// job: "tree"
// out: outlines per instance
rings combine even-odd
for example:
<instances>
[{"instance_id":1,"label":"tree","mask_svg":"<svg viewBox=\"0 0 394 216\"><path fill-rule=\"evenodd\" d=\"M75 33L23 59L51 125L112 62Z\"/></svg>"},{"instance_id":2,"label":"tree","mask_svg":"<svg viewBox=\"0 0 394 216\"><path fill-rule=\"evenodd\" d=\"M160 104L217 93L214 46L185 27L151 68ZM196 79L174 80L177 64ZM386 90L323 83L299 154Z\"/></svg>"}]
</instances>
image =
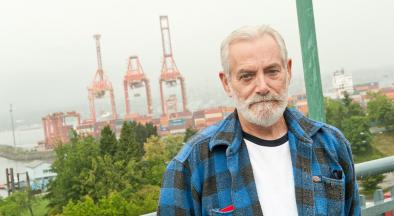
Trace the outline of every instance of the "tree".
<instances>
[{"instance_id":1,"label":"tree","mask_svg":"<svg viewBox=\"0 0 394 216\"><path fill-rule=\"evenodd\" d=\"M89 195L94 201L98 201L101 198L108 195L114 191L121 191L126 188L130 187L131 183L126 177L127 169L123 161L117 161L108 155L96 157L92 161L91 166L87 172L81 173L80 178L83 180L82 185L85 189L86 193L83 195Z\"/></svg>"},{"instance_id":2,"label":"tree","mask_svg":"<svg viewBox=\"0 0 394 216\"><path fill-rule=\"evenodd\" d=\"M137 124L134 122L125 121L123 124L121 132L118 146L117 151L117 159L125 161L126 165L130 160L140 160L144 154L143 143L137 141L136 128Z\"/></svg>"},{"instance_id":3,"label":"tree","mask_svg":"<svg viewBox=\"0 0 394 216\"><path fill-rule=\"evenodd\" d=\"M346 92L342 100L334 100L327 98L326 100L326 104L327 122L335 126L341 130L344 134L351 144L352 151L354 155L365 154L372 150L371 142L372 136L369 130L369 122L363 110L359 104L353 102L349 95Z\"/></svg>"},{"instance_id":4,"label":"tree","mask_svg":"<svg viewBox=\"0 0 394 216\"><path fill-rule=\"evenodd\" d=\"M344 119L342 123L343 127L342 131L351 144L352 152L356 155L365 154L371 151L372 147L370 143L372 139L372 136L369 130L369 126L367 117L362 116L351 116L349 117Z\"/></svg>"},{"instance_id":5,"label":"tree","mask_svg":"<svg viewBox=\"0 0 394 216\"><path fill-rule=\"evenodd\" d=\"M380 174L380 175L373 176L369 176L363 179L362 179L361 183L362 181L363 192L366 194L370 194L374 192L375 190L379 189L378 184L382 182L384 178L384 176Z\"/></svg>"},{"instance_id":6,"label":"tree","mask_svg":"<svg viewBox=\"0 0 394 216\"><path fill-rule=\"evenodd\" d=\"M63 211L63 216L71 216L78 215L93 216L98 215L98 208L95 204L92 198L88 196L86 196L82 201L78 201L75 203L72 201L69 202L65 207Z\"/></svg>"},{"instance_id":7,"label":"tree","mask_svg":"<svg viewBox=\"0 0 394 216\"><path fill-rule=\"evenodd\" d=\"M188 129L187 127L185 134L183 142L184 142L186 143L189 139L190 138L197 133L197 130L194 129L190 127Z\"/></svg>"},{"instance_id":8,"label":"tree","mask_svg":"<svg viewBox=\"0 0 394 216\"><path fill-rule=\"evenodd\" d=\"M117 141L115 133L111 130L110 126L107 125L102 129L100 139L100 151L101 155L109 154L110 156L114 156L116 151L117 145Z\"/></svg>"},{"instance_id":9,"label":"tree","mask_svg":"<svg viewBox=\"0 0 394 216\"><path fill-rule=\"evenodd\" d=\"M1 201L0 202L0 215L9 216L18 216L22 215L23 211L28 211L31 216L34 216L32 206L35 201L34 198L29 191L19 191L21 192L16 192L14 193L10 196Z\"/></svg>"},{"instance_id":10,"label":"tree","mask_svg":"<svg viewBox=\"0 0 394 216\"><path fill-rule=\"evenodd\" d=\"M184 144L183 140L185 139L181 136L168 136L162 139L165 145L165 158L166 162L171 161L169 160L173 159L183 146Z\"/></svg>"},{"instance_id":11,"label":"tree","mask_svg":"<svg viewBox=\"0 0 394 216\"><path fill-rule=\"evenodd\" d=\"M74 136L69 144L61 145L55 149L56 159L52 166L53 171L57 173L57 177L49 184L49 193L47 197L49 201L49 215L61 214L66 215L137 215L154 211L157 205L159 195L161 180L165 170L167 162L175 156L183 144L183 136L169 136L165 138L154 136L156 129L151 125L141 125L134 122L125 122L117 145L113 145L116 139L112 131L108 128L104 129L99 140L89 137ZM112 151L111 146L116 146L114 156L107 153Z\"/></svg>"},{"instance_id":12,"label":"tree","mask_svg":"<svg viewBox=\"0 0 394 216\"><path fill-rule=\"evenodd\" d=\"M135 215L131 207L131 204L118 193L115 192L101 198L98 202L94 202L94 200L89 196L84 197L83 199L77 202L70 202L65 206L62 216L72 216L79 215L94 216L98 215L103 216L108 216L121 215L128 216Z\"/></svg>"},{"instance_id":13,"label":"tree","mask_svg":"<svg viewBox=\"0 0 394 216\"><path fill-rule=\"evenodd\" d=\"M148 123L145 125L143 125L139 123L135 125L136 139L138 143L145 143L149 137L153 135L156 136L157 136L157 128L152 125L154 124Z\"/></svg>"},{"instance_id":14,"label":"tree","mask_svg":"<svg viewBox=\"0 0 394 216\"><path fill-rule=\"evenodd\" d=\"M382 126L388 128L394 125L394 116L393 118L394 110L394 106L393 102L391 102L389 98L381 92L371 92L367 94L370 98L370 100L367 105L367 110L369 119L376 125L378 126Z\"/></svg>"},{"instance_id":15,"label":"tree","mask_svg":"<svg viewBox=\"0 0 394 216\"><path fill-rule=\"evenodd\" d=\"M48 184L48 193L46 197L49 199L50 214L56 214L61 212L63 207L70 201L74 201L78 200L95 189L93 185L86 184L91 176L89 174L94 164L93 162L100 154L99 146L93 137L82 138L80 137L73 140L71 143L59 146L55 149L56 155L56 159L52 165L52 171L58 174L55 179Z\"/></svg>"},{"instance_id":16,"label":"tree","mask_svg":"<svg viewBox=\"0 0 394 216\"><path fill-rule=\"evenodd\" d=\"M332 125L340 129L342 129L342 122L343 120L347 115L346 109L342 102L338 100L333 100L329 98L325 98L325 102L326 114L327 123Z\"/></svg>"}]
</instances>

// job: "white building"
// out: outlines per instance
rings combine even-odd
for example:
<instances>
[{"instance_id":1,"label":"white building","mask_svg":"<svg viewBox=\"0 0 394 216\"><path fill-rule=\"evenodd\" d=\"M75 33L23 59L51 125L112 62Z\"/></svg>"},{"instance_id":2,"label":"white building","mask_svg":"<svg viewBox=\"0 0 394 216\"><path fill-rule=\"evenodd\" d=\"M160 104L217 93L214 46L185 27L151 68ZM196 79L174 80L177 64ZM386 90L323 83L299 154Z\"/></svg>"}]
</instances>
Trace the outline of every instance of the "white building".
<instances>
[{"instance_id":1,"label":"white building","mask_svg":"<svg viewBox=\"0 0 394 216\"><path fill-rule=\"evenodd\" d=\"M354 90L353 87L353 80L351 75L345 75L344 69L340 69L342 70L335 71L333 75L333 86L335 90L338 99L339 98L343 98L344 96L344 92L346 92L350 95L352 94Z\"/></svg>"}]
</instances>

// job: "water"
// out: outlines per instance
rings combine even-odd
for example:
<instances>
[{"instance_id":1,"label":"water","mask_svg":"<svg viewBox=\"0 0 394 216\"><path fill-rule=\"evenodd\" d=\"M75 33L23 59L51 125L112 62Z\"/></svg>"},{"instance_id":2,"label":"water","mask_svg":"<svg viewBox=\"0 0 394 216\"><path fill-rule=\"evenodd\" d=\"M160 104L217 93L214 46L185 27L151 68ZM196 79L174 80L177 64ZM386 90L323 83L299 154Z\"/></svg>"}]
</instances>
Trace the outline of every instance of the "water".
<instances>
[{"instance_id":1,"label":"water","mask_svg":"<svg viewBox=\"0 0 394 216\"><path fill-rule=\"evenodd\" d=\"M26 165L32 161L17 161L11 160L4 158L0 157L0 183L1 185L6 184L6 168L13 168L13 169L16 181L16 173L26 172L27 171L31 172L31 168L28 168ZM0 196L4 197L7 196L7 191L5 190L0 189ZM36 169L36 172L41 172L43 171L39 166L37 171Z\"/></svg>"},{"instance_id":2,"label":"water","mask_svg":"<svg viewBox=\"0 0 394 216\"><path fill-rule=\"evenodd\" d=\"M15 130L16 144L17 147L28 148L32 148L38 145L38 142L44 140L44 133L42 128L35 128L33 129ZM5 131L0 131L0 145L8 145L13 146L13 138L12 131L10 130L3 130Z\"/></svg>"},{"instance_id":3,"label":"water","mask_svg":"<svg viewBox=\"0 0 394 216\"><path fill-rule=\"evenodd\" d=\"M15 130L16 144L17 147L28 148L28 149L33 148L38 145L38 142L44 139L44 134L42 128L35 128L33 129L23 129ZM13 168L15 176L17 172L24 172L30 169L25 165L32 161L15 161L0 157L0 184L6 184L6 175L5 168ZM13 138L11 130L6 130L4 131L0 131L0 145L6 145L13 146ZM0 196L4 197L8 195L7 194L6 190L0 189Z\"/></svg>"}]
</instances>

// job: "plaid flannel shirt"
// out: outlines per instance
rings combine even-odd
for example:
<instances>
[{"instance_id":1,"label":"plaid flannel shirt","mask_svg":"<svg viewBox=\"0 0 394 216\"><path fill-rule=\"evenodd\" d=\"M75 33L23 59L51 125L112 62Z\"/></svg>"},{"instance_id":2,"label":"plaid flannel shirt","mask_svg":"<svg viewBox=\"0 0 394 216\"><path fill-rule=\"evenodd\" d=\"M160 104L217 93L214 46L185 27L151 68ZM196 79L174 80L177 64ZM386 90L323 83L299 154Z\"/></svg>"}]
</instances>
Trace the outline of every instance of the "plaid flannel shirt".
<instances>
[{"instance_id":1,"label":"plaid flannel shirt","mask_svg":"<svg viewBox=\"0 0 394 216\"><path fill-rule=\"evenodd\" d=\"M216 125L208 127L189 140L175 158L169 163L163 179L157 215L263 215L259 201L247 148L243 140L241 127L236 113L233 113ZM287 108L284 115L288 128L288 134L294 177L296 202L299 215L360 215L359 195L349 143L338 129L326 124L310 120L294 109ZM231 212L223 213L219 210L231 205L235 208Z\"/></svg>"}]
</instances>

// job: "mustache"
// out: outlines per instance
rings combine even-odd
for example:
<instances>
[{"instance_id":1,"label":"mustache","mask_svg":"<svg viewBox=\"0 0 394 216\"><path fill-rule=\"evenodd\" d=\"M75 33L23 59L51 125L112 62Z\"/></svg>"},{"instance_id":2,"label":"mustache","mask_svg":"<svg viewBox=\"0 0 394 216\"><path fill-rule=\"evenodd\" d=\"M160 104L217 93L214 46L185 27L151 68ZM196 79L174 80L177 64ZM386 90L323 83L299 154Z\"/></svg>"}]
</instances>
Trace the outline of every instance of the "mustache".
<instances>
[{"instance_id":1,"label":"mustache","mask_svg":"<svg viewBox=\"0 0 394 216\"><path fill-rule=\"evenodd\" d=\"M265 95L254 95L254 96L250 98L245 101L247 105L252 105L256 103L265 102L271 102L273 101L278 102L282 102L286 100L287 100L287 94L276 95L271 93L269 93Z\"/></svg>"}]
</instances>

